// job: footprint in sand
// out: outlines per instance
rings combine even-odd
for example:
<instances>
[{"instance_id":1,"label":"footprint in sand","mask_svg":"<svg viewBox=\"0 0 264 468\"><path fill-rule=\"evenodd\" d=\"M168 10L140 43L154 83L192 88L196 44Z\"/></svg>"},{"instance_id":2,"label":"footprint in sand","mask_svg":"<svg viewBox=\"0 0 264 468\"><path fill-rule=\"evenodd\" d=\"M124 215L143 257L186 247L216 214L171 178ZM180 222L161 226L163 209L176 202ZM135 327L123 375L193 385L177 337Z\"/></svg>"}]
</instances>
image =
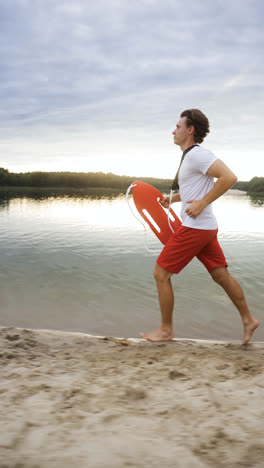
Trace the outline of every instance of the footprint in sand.
<instances>
[{"instance_id":1,"label":"footprint in sand","mask_svg":"<svg viewBox=\"0 0 264 468\"><path fill-rule=\"evenodd\" d=\"M175 371L177 370L173 370L168 373L168 375L169 379L174 380L174 379L186 377L186 374L185 374L181 372Z\"/></svg>"},{"instance_id":2,"label":"footprint in sand","mask_svg":"<svg viewBox=\"0 0 264 468\"><path fill-rule=\"evenodd\" d=\"M126 398L131 400L134 401L145 399L147 396L146 392L145 391L141 389L133 388L131 387L126 390L125 395Z\"/></svg>"},{"instance_id":3,"label":"footprint in sand","mask_svg":"<svg viewBox=\"0 0 264 468\"><path fill-rule=\"evenodd\" d=\"M103 417L103 422L106 423L110 423L115 420L119 418L120 416L120 414L110 414Z\"/></svg>"},{"instance_id":4,"label":"footprint in sand","mask_svg":"<svg viewBox=\"0 0 264 468\"><path fill-rule=\"evenodd\" d=\"M20 336L17 334L12 335L8 334L4 337L8 340L11 341L15 341L20 339Z\"/></svg>"}]
</instances>

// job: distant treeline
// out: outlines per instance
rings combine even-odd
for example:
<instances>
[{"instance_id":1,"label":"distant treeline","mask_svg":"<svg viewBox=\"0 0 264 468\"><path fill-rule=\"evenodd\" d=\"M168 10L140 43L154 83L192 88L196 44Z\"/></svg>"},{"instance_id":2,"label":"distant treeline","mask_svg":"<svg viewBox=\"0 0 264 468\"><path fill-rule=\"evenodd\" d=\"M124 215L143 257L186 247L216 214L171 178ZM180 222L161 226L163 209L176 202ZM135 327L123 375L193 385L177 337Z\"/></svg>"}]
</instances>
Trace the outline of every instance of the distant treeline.
<instances>
[{"instance_id":1,"label":"distant treeline","mask_svg":"<svg viewBox=\"0 0 264 468\"><path fill-rule=\"evenodd\" d=\"M89 189L94 188L108 188L119 189L124 192L130 184L135 180L141 180L153 185L160 190L169 191L172 184L172 179L165 179L146 177L141 177L121 176L110 173L96 172L90 172L86 173L80 172L38 172L16 173L9 172L9 170L4 168L0 168L0 186L33 187L41 187L46 188L50 187L85 188ZM236 183L233 188L245 191L251 193L264 193L264 177L255 177L248 181L241 181Z\"/></svg>"},{"instance_id":2,"label":"distant treeline","mask_svg":"<svg viewBox=\"0 0 264 468\"><path fill-rule=\"evenodd\" d=\"M264 193L264 177L255 177L248 181L240 181L236 183L232 188L237 189L245 191L249 193Z\"/></svg>"},{"instance_id":3,"label":"distant treeline","mask_svg":"<svg viewBox=\"0 0 264 468\"><path fill-rule=\"evenodd\" d=\"M110 173L96 172L90 172L86 173L80 172L39 172L13 173L4 168L0 168L0 186L33 187L44 187L85 188L89 189L94 188L106 188L119 189L124 192L134 180L141 180L154 186L160 190L169 190L172 184L172 180L147 177L135 177L122 175L121 176Z\"/></svg>"}]
</instances>

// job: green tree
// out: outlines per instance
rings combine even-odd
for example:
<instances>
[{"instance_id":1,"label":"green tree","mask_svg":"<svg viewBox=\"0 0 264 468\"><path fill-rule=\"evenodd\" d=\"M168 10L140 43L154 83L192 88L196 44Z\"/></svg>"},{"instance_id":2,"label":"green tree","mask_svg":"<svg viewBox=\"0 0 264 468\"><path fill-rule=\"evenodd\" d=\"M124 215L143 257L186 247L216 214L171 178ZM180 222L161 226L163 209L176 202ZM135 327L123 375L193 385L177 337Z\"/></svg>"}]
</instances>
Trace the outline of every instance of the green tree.
<instances>
[{"instance_id":1,"label":"green tree","mask_svg":"<svg viewBox=\"0 0 264 468\"><path fill-rule=\"evenodd\" d=\"M4 168L0 168L0 184L2 185L6 185L8 184L9 174L9 170Z\"/></svg>"},{"instance_id":2,"label":"green tree","mask_svg":"<svg viewBox=\"0 0 264 468\"><path fill-rule=\"evenodd\" d=\"M248 191L251 192L258 193L263 192L264 194L264 177L254 177L254 178L250 180Z\"/></svg>"}]
</instances>

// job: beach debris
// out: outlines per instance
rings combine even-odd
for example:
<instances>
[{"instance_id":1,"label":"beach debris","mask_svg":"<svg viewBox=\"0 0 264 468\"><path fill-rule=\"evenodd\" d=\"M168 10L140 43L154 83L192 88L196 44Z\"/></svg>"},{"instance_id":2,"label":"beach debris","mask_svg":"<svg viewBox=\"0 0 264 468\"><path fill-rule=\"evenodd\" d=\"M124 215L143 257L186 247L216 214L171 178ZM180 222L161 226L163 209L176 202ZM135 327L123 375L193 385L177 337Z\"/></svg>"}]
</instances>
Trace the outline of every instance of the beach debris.
<instances>
[{"instance_id":1,"label":"beach debris","mask_svg":"<svg viewBox=\"0 0 264 468\"><path fill-rule=\"evenodd\" d=\"M104 338L99 338L99 340L106 341L112 341L116 343L124 346L128 346L130 343L130 341L126 338L121 339L112 337L102 337Z\"/></svg>"}]
</instances>

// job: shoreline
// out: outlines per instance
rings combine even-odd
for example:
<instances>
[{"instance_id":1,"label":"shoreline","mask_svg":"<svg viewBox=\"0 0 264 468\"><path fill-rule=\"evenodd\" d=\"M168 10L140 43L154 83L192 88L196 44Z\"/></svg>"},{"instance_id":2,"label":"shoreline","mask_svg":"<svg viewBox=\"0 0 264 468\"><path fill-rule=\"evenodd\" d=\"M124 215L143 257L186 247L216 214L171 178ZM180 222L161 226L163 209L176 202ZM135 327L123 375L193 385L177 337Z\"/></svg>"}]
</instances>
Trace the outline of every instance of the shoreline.
<instances>
[{"instance_id":1,"label":"shoreline","mask_svg":"<svg viewBox=\"0 0 264 468\"><path fill-rule=\"evenodd\" d=\"M264 342L254 342L242 347L239 343L176 339L172 342L152 344L142 339L96 337L81 333L2 327L0 331L0 395L0 414L2 423L0 427L0 455L5 467L12 468L70 468L74 463L81 468L98 468L164 466L171 468L231 467L236 468L243 466L259 468L263 467L264 447L263 441L264 353Z\"/></svg>"},{"instance_id":2,"label":"shoreline","mask_svg":"<svg viewBox=\"0 0 264 468\"><path fill-rule=\"evenodd\" d=\"M142 343L148 341L142 338L123 336L97 335L89 334L84 332L66 331L54 329L50 329L42 328L38 329L30 328L16 327L12 327L0 326L0 334L2 330L9 331L16 330L20 332L26 330L31 332L52 334L60 336L78 336L83 338L87 338L103 340L111 339L122 340L127 340L132 343ZM229 344L236 345L241 345L241 340L222 340L202 339L192 338L174 337L172 342L187 342L208 345L220 344L225 345ZM253 340L249 342L249 346L253 344L254 346L264 348L264 341L257 341ZM160 343L150 343L153 344L163 344L167 342L162 342Z\"/></svg>"}]
</instances>

